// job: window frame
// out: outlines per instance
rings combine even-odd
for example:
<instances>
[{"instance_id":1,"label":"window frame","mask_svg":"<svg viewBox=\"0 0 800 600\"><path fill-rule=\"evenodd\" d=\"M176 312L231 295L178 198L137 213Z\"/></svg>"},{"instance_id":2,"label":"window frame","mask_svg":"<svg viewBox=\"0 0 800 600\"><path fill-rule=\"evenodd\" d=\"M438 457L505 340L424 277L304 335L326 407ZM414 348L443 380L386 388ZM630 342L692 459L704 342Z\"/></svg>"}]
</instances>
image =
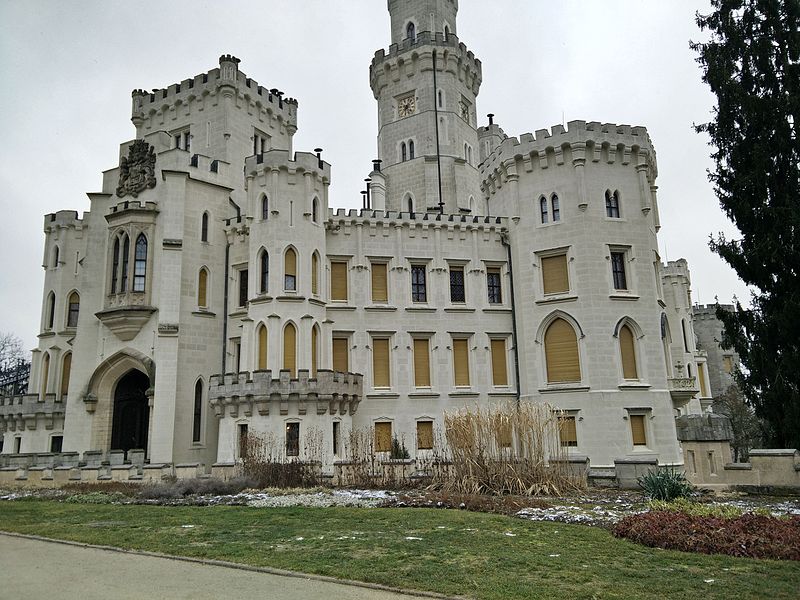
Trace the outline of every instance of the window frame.
<instances>
[{"instance_id":1,"label":"window frame","mask_svg":"<svg viewBox=\"0 0 800 600\"><path fill-rule=\"evenodd\" d=\"M390 303L390 263L388 259L370 259L370 301L372 304L385 305ZM374 276L376 266L385 270L385 293L385 299L375 298L375 293Z\"/></svg>"},{"instance_id":2,"label":"window frame","mask_svg":"<svg viewBox=\"0 0 800 600\"><path fill-rule=\"evenodd\" d=\"M67 306L66 329L73 329L77 328L80 314L80 295L77 290L72 290L67 297ZM73 297L77 297L77 302L72 302Z\"/></svg>"},{"instance_id":3,"label":"window frame","mask_svg":"<svg viewBox=\"0 0 800 600\"><path fill-rule=\"evenodd\" d=\"M374 390L386 391L392 389L394 381L392 370L392 342L393 336L389 334L371 334L370 340L371 352L371 383ZM387 366L386 364L387 380L386 385L376 385L375 367L376 363L375 346L376 341L385 341L387 346Z\"/></svg>"},{"instance_id":4,"label":"window frame","mask_svg":"<svg viewBox=\"0 0 800 600\"><path fill-rule=\"evenodd\" d=\"M552 222L553 224L561 222L561 215L560 202L558 194L554 192L551 196L550 200L551 204L551 208Z\"/></svg>"},{"instance_id":5,"label":"window frame","mask_svg":"<svg viewBox=\"0 0 800 600\"><path fill-rule=\"evenodd\" d=\"M466 265L461 263L456 264L448 264L449 293L449 299L451 304L465 305L467 301L466 274ZM453 277L453 273L460 273L460 285L457 281L454 286ZM460 286L461 300L454 298L454 289L458 290Z\"/></svg>"},{"instance_id":6,"label":"window frame","mask_svg":"<svg viewBox=\"0 0 800 600\"><path fill-rule=\"evenodd\" d=\"M330 276L329 280L330 290L329 297L331 303L336 303L347 304L350 300L350 293L351 289L349 284L350 264L348 258L333 257L329 257L329 266ZM344 271L344 298L334 298L334 265L344 265L341 267Z\"/></svg>"},{"instance_id":7,"label":"window frame","mask_svg":"<svg viewBox=\"0 0 800 600\"><path fill-rule=\"evenodd\" d=\"M197 445L202 443L203 423L203 412L204 383L202 378L198 378L195 384L194 389L193 419L192 422L192 444Z\"/></svg>"},{"instance_id":8,"label":"window frame","mask_svg":"<svg viewBox=\"0 0 800 600\"><path fill-rule=\"evenodd\" d=\"M295 420L285 422L285 430L284 449L286 457L300 457L300 421L293 421Z\"/></svg>"},{"instance_id":9,"label":"window frame","mask_svg":"<svg viewBox=\"0 0 800 600\"><path fill-rule=\"evenodd\" d=\"M557 415L559 440L559 447L565 449L569 452L573 449L577 450L580 446L580 437L578 434L578 425L579 419L577 411L564 411ZM566 444L562 436L563 427L562 422L569 421L573 422L572 429L575 435L575 440L566 440Z\"/></svg>"},{"instance_id":10,"label":"window frame","mask_svg":"<svg viewBox=\"0 0 800 600\"><path fill-rule=\"evenodd\" d=\"M486 270L487 301L489 305L503 305L503 298L502 283L503 267L499 265L487 265ZM496 285L493 285L489 279L496 275ZM497 293L493 297L493 291Z\"/></svg>"},{"instance_id":11,"label":"window frame","mask_svg":"<svg viewBox=\"0 0 800 600\"><path fill-rule=\"evenodd\" d=\"M241 268L237 269L237 292L236 301L237 301L236 308L247 308L249 297L249 270L246 266Z\"/></svg>"},{"instance_id":12,"label":"window frame","mask_svg":"<svg viewBox=\"0 0 800 600\"><path fill-rule=\"evenodd\" d=\"M451 361L452 385L455 390L468 390L473 388L471 347L470 346L473 334L451 334L451 349L450 354ZM456 358L456 342L464 342L466 345L466 374L467 384L459 383Z\"/></svg>"},{"instance_id":13,"label":"window frame","mask_svg":"<svg viewBox=\"0 0 800 600\"><path fill-rule=\"evenodd\" d=\"M259 253L259 293L265 295L269 293L269 282L270 260L269 253L266 248L262 247Z\"/></svg>"},{"instance_id":14,"label":"window frame","mask_svg":"<svg viewBox=\"0 0 800 600\"><path fill-rule=\"evenodd\" d=\"M428 304L427 275L427 263L412 262L410 266L410 275L411 285L410 289L411 293L411 300L413 304ZM422 281L415 281L415 275L422 273Z\"/></svg>"},{"instance_id":15,"label":"window frame","mask_svg":"<svg viewBox=\"0 0 800 600\"><path fill-rule=\"evenodd\" d=\"M610 189L606 189L605 196L606 218L611 219L618 220L622 218L620 207L620 195L618 190L611 191Z\"/></svg>"},{"instance_id":16,"label":"window frame","mask_svg":"<svg viewBox=\"0 0 800 600\"><path fill-rule=\"evenodd\" d=\"M435 419L423 417L416 420L415 423L415 427L416 447L417 451L432 451L435 447ZM420 425L430 425L431 432L430 433L430 446L422 446L420 443L421 436L420 435Z\"/></svg>"},{"instance_id":17,"label":"window frame","mask_svg":"<svg viewBox=\"0 0 800 600\"><path fill-rule=\"evenodd\" d=\"M284 292L298 293L298 283L299 277L298 273L299 261L299 252L292 246L288 246L283 253L283 288ZM290 274L287 268L287 261L290 251L294 256L294 273Z\"/></svg>"},{"instance_id":18,"label":"window frame","mask_svg":"<svg viewBox=\"0 0 800 600\"><path fill-rule=\"evenodd\" d=\"M546 196L542 195L539 200L539 225L549 225L549 210L548 201Z\"/></svg>"},{"instance_id":19,"label":"window frame","mask_svg":"<svg viewBox=\"0 0 800 600\"><path fill-rule=\"evenodd\" d=\"M429 390L433 388L432 349L432 335L428 334L411 333L412 342L411 346L412 350L412 359L411 363L412 369L412 387L417 390ZM417 342L424 342L427 355L426 363L428 367L426 376L427 384L419 385L417 375L417 365L418 361L417 352Z\"/></svg>"},{"instance_id":20,"label":"window frame","mask_svg":"<svg viewBox=\"0 0 800 600\"><path fill-rule=\"evenodd\" d=\"M651 417L651 411L648 409L634 409L626 409L627 413L628 427L627 426L630 443L633 451L641 451L650 452L650 444L652 432L649 428L648 423ZM641 419L644 438L644 443L636 443L633 427L634 419Z\"/></svg>"}]
</instances>

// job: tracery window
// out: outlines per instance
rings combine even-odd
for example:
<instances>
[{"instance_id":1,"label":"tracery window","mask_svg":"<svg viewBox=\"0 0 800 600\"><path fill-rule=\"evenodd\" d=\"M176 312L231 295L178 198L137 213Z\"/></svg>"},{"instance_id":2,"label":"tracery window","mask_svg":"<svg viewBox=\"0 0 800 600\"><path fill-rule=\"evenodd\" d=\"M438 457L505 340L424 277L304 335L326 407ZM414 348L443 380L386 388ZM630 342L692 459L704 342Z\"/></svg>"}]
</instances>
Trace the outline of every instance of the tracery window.
<instances>
[{"instance_id":1,"label":"tracery window","mask_svg":"<svg viewBox=\"0 0 800 600\"><path fill-rule=\"evenodd\" d=\"M136 241L135 249L134 272L134 277L133 292L145 292L146 272L147 250L147 240L144 234L139 234Z\"/></svg>"}]
</instances>

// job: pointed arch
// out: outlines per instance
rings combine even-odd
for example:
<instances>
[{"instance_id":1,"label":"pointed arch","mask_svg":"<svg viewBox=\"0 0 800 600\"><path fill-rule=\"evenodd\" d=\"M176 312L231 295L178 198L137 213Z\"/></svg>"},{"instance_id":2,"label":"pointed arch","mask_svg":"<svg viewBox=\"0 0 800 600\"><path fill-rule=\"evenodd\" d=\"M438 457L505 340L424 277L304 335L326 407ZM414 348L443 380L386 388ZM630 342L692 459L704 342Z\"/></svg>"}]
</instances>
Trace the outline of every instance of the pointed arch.
<instances>
[{"instance_id":1,"label":"pointed arch","mask_svg":"<svg viewBox=\"0 0 800 600\"><path fill-rule=\"evenodd\" d=\"M44 352L42 360L42 366L40 384L40 401L44 401L48 390L48 383L50 367L50 356L49 352Z\"/></svg>"},{"instance_id":2,"label":"pointed arch","mask_svg":"<svg viewBox=\"0 0 800 600\"><path fill-rule=\"evenodd\" d=\"M319 199L315 196L312 200L312 220L315 224L319 222Z\"/></svg>"},{"instance_id":3,"label":"pointed arch","mask_svg":"<svg viewBox=\"0 0 800 600\"><path fill-rule=\"evenodd\" d=\"M406 25L405 30L406 38L414 42L416 41L416 25L413 21L409 21Z\"/></svg>"},{"instance_id":4,"label":"pointed arch","mask_svg":"<svg viewBox=\"0 0 800 600\"><path fill-rule=\"evenodd\" d=\"M317 324L313 324L311 332L311 377L316 377L317 375L319 355L319 328Z\"/></svg>"},{"instance_id":5,"label":"pointed arch","mask_svg":"<svg viewBox=\"0 0 800 600\"><path fill-rule=\"evenodd\" d=\"M55 293L52 291L48 294L45 306L45 330L52 330L54 325L55 307L56 300Z\"/></svg>"},{"instance_id":6,"label":"pointed arch","mask_svg":"<svg viewBox=\"0 0 800 600\"><path fill-rule=\"evenodd\" d=\"M609 218L620 218L619 190L616 190L612 193L610 189L605 191L606 215Z\"/></svg>"},{"instance_id":7,"label":"pointed arch","mask_svg":"<svg viewBox=\"0 0 800 600\"><path fill-rule=\"evenodd\" d=\"M554 223L560 221L560 203L559 198L557 194L553 193L551 197L552 219Z\"/></svg>"},{"instance_id":8,"label":"pointed arch","mask_svg":"<svg viewBox=\"0 0 800 600\"><path fill-rule=\"evenodd\" d=\"M268 220L269 216L269 200L267 195L263 194L260 199L260 212L262 220Z\"/></svg>"},{"instance_id":9,"label":"pointed arch","mask_svg":"<svg viewBox=\"0 0 800 600\"><path fill-rule=\"evenodd\" d=\"M297 291L297 252L291 245L285 250L284 257L284 289L287 291Z\"/></svg>"},{"instance_id":10,"label":"pointed arch","mask_svg":"<svg viewBox=\"0 0 800 600\"><path fill-rule=\"evenodd\" d=\"M268 331L266 325L261 323L257 329L257 347L258 351L257 364L257 370L266 370L268 363Z\"/></svg>"},{"instance_id":11,"label":"pointed arch","mask_svg":"<svg viewBox=\"0 0 800 600\"><path fill-rule=\"evenodd\" d=\"M543 225L549 222L548 214L549 214L548 208L548 204L547 200L545 196L541 196L539 201L540 215L540 221Z\"/></svg>"},{"instance_id":12,"label":"pointed arch","mask_svg":"<svg viewBox=\"0 0 800 600\"><path fill-rule=\"evenodd\" d=\"M68 328L77 328L80 308L80 295L75 289L68 295L66 326Z\"/></svg>"},{"instance_id":13,"label":"pointed arch","mask_svg":"<svg viewBox=\"0 0 800 600\"><path fill-rule=\"evenodd\" d=\"M203 214L201 218L201 242L209 242L209 214L206 210Z\"/></svg>"},{"instance_id":14,"label":"pointed arch","mask_svg":"<svg viewBox=\"0 0 800 600\"><path fill-rule=\"evenodd\" d=\"M140 233L136 240L134 262L134 275L133 292L144 292L146 284L147 258L148 246L147 238L144 233Z\"/></svg>"},{"instance_id":15,"label":"pointed arch","mask_svg":"<svg viewBox=\"0 0 800 600\"><path fill-rule=\"evenodd\" d=\"M672 338L669 326L668 316L663 312L661 315L660 326L663 355L665 363L667 377L672 377L672 368L670 346L672 342Z\"/></svg>"},{"instance_id":16,"label":"pointed arch","mask_svg":"<svg viewBox=\"0 0 800 600\"><path fill-rule=\"evenodd\" d=\"M295 326L292 322L288 322L284 328L283 335L283 369L290 371L290 378L296 378L297 374L297 330Z\"/></svg>"},{"instance_id":17,"label":"pointed arch","mask_svg":"<svg viewBox=\"0 0 800 600\"><path fill-rule=\"evenodd\" d=\"M269 289L269 255L266 249L262 247L259 253L259 292L263 294L268 293Z\"/></svg>"},{"instance_id":18,"label":"pointed arch","mask_svg":"<svg viewBox=\"0 0 800 600\"><path fill-rule=\"evenodd\" d=\"M61 375L61 382L59 387L60 391L57 401L64 401L68 394L71 373L72 353L68 352L64 356L62 360Z\"/></svg>"},{"instance_id":19,"label":"pointed arch","mask_svg":"<svg viewBox=\"0 0 800 600\"><path fill-rule=\"evenodd\" d=\"M400 148L401 162L405 162L407 159L407 150L406 143L401 141Z\"/></svg>"},{"instance_id":20,"label":"pointed arch","mask_svg":"<svg viewBox=\"0 0 800 600\"><path fill-rule=\"evenodd\" d=\"M639 362L637 358L637 340L642 337L641 329L632 319L625 317L618 322L614 334L618 339L620 357L622 369L623 379L628 380L640 380L640 371Z\"/></svg>"},{"instance_id":21,"label":"pointed arch","mask_svg":"<svg viewBox=\"0 0 800 600\"><path fill-rule=\"evenodd\" d=\"M316 250L312 253L311 264L311 287L312 295L319 295L319 263L320 261L318 252Z\"/></svg>"},{"instance_id":22,"label":"pointed arch","mask_svg":"<svg viewBox=\"0 0 800 600\"><path fill-rule=\"evenodd\" d=\"M201 267L198 274L197 305L201 308L208 308L208 278L209 274L206 267Z\"/></svg>"},{"instance_id":23,"label":"pointed arch","mask_svg":"<svg viewBox=\"0 0 800 600\"><path fill-rule=\"evenodd\" d=\"M406 208L409 213L415 213L415 202L413 194L410 191L405 193L403 203L403 207Z\"/></svg>"},{"instance_id":24,"label":"pointed arch","mask_svg":"<svg viewBox=\"0 0 800 600\"><path fill-rule=\"evenodd\" d=\"M51 267L55 269L59 267L60 251L59 247L56 243L53 248L52 252L51 263Z\"/></svg>"},{"instance_id":25,"label":"pointed arch","mask_svg":"<svg viewBox=\"0 0 800 600\"><path fill-rule=\"evenodd\" d=\"M575 383L581 381L580 355L579 356L578 339L575 330L569 322L563 318L557 316L547 327L544 333L544 339L547 383Z\"/></svg>"},{"instance_id":26,"label":"pointed arch","mask_svg":"<svg viewBox=\"0 0 800 600\"><path fill-rule=\"evenodd\" d=\"M415 144L414 140L409 140L408 145L409 160L411 160L415 159Z\"/></svg>"},{"instance_id":27,"label":"pointed arch","mask_svg":"<svg viewBox=\"0 0 800 600\"><path fill-rule=\"evenodd\" d=\"M199 377L196 382L194 388L194 402L193 413L192 436L192 443L200 443L202 438L203 403L204 383L202 377Z\"/></svg>"}]
</instances>

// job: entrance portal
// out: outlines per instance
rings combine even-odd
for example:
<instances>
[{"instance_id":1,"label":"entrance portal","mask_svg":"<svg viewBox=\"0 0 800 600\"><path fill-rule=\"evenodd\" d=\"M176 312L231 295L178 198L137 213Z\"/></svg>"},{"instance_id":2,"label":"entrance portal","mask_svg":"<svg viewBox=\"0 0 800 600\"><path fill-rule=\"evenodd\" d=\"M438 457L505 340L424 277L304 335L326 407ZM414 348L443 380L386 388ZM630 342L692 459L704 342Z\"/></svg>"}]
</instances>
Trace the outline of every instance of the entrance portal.
<instances>
[{"instance_id":1,"label":"entrance portal","mask_svg":"<svg viewBox=\"0 0 800 600\"><path fill-rule=\"evenodd\" d=\"M111 450L147 449L147 440L149 421L149 407L146 392L150 386L150 381L147 375L137 370L131 370L119 380L114 395L114 402L112 428L111 445Z\"/></svg>"}]
</instances>

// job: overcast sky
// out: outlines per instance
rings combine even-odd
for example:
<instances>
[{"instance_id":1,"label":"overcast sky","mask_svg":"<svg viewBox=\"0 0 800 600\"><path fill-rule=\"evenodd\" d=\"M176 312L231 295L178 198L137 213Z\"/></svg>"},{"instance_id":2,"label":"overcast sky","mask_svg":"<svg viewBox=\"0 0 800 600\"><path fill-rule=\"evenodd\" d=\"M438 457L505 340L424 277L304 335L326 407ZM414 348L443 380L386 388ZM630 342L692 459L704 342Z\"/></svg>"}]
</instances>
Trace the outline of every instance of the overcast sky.
<instances>
[{"instance_id":1,"label":"overcast sky","mask_svg":"<svg viewBox=\"0 0 800 600\"><path fill-rule=\"evenodd\" d=\"M89 210L86 192L100 191L101 171L115 167L119 144L132 138L136 130L130 122L131 90L161 88L216 67L219 55L230 52L241 59L240 69L266 88L277 87L299 100L299 126L294 149L308 151L320 145L332 166L331 207L361 207L360 189L376 155L376 104L369 89L368 68L375 50L389 46L389 18L386 0L228 0L224 1L0 0L0 201L4 217L0 245L0 332L13 332L33 349L39 329L42 295L43 215L60 209ZM484 81L478 101L478 114L496 113L496 120L511 137L575 119L647 126L656 147L659 167L660 253L663 259L687 258L691 266L695 301L706 303L749 297L733 271L708 249L709 233L736 233L720 210L705 172L711 166L706 138L693 132L692 123L708 121L714 98L703 83L688 40L701 38L694 21L695 10L708 11L707 1L668 0L568 0L460 0L459 37L482 60Z\"/></svg>"}]
</instances>

